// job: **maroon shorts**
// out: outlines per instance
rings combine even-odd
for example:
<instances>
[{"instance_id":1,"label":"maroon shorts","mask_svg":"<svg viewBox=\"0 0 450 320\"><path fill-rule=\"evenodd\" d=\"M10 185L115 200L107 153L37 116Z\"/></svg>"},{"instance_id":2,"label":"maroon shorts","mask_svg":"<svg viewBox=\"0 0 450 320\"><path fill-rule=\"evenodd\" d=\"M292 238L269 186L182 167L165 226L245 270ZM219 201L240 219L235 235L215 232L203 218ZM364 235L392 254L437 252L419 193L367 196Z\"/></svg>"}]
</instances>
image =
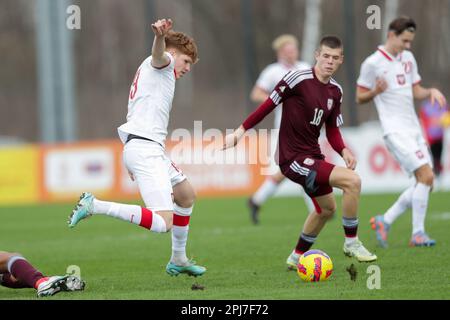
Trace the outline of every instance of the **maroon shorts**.
<instances>
[{"instance_id":1,"label":"maroon shorts","mask_svg":"<svg viewBox=\"0 0 450 320\"><path fill-rule=\"evenodd\" d=\"M300 155L294 159L283 165L280 168L284 176L285 176L294 182L300 184L311 198L322 196L331 193L333 190L329 183L329 177L335 165L327 162L319 158L314 158L310 156Z\"/></svg>"}]
</instances>

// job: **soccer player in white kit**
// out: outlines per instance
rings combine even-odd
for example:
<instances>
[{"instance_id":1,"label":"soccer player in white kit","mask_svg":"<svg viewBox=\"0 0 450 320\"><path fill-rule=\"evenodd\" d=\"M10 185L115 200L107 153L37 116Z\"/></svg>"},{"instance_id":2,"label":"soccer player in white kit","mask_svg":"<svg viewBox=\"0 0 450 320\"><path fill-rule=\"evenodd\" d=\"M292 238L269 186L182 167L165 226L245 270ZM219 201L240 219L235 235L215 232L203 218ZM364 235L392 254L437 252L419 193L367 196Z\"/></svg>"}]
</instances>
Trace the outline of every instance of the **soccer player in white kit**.
<instances>
[{"instance_id":1,"label":"soccer player in white kit","mask_svg":"<svg viewBox=\"0 0 450 320\"><path fill-rule=\"evenodd\" d=\"M129 93L127 122L118 128L120 139L124 144L123 159L132 180L137 182L141 196L145 203L145 207L97 200L91 193L83 193L69 220L69 226L73 227L81 220L92 215L106 215L136 224L157 233L164 233L172 230L172 256L166 267L166 272L171 275L185 274L196 276L203 275L207 268L197 265L186 257L186 245L189 227L189 222L195 198L194 190L184 175L165 154L165 141L176 81L191 70L192 65L197 62L197 48L193 39L182 33L172 31L172 20L161 19L151 25L155 35L151 56L144 60L137 71Z\"/></svg>"},{"instance_id":2,"label":"soccer player in white kit","mask_svg":"<svg viewBox=\"0 0 450 320\"><path fill-rule=\"evenodd\" d=\"M257 80L255 85L252 90L250 97L253 102L260 104L267 100L270 94L281 79L291 70L305 70L310 68L309 64L303 61L298 60L299 54L298 45L298 41L295 36L288 34L283 34L274 39L272 43L272 49L276 52L277 58L277 62L271 64L264 68ZM253 195L248 200L248 206L250 210L250 216L253 223L258 225L259 221L259 214L260 208L276 191L285 178L278 168L276 173L267 177L263 183ZM274 129L279 129L281 121L282 111L281 107L275 109ZM309 212L315 211L312 201L306 193L302 193ZM271 157L272 163L275 166L274 160L275 148L273 148Z\"/></svg>"},{"instance_id":3,"label":"soccer player in white kit","mask_svg":"<svg viewBox=\"0 0 450 320\"><path fill-rule=\"evenodd\" d=\"M433 183L434 178L431 159L428 147L422 133L418 118L414 108L414 99L423 99L430 98L432 102L437 101L441 107L446 103L445 98L439 90L434 88L424 89L420 84L421 79L415 58L409 50L416 33L416 23L409 17L400 17L390 23L387 41L384 46L379 46L376 52L371 55L363 62L357 84L357 103L363 104L373 99L377 109L383 132L383 136L387 147L396 160L407 173L415 176L416 182L401 194L397 201L382 215L371 218L371 225L375 232L380 246L387 247L387 236L391 225L407 208L412 208L413 224L410 246L433 246L436 242L428 236L425 230L425 220L429 196Z\"/></svg>"}]
</instances>

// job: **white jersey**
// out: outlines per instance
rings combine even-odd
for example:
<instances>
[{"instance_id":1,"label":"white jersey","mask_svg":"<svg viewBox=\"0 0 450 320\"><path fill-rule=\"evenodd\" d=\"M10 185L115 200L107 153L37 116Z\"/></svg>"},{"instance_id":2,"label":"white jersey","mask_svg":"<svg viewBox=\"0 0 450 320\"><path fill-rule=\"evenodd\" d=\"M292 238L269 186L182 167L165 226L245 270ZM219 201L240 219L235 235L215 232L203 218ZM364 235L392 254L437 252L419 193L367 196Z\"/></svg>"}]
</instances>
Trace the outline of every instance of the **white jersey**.
<instances>
[{"instance_id":1,"label":"white jersey","mask_svg":"<svg viewBox=\"0 0 450 320\"><path fill-rule=\"evenodd\" d=\"M174 58L167 52L164 53L171 59L169 65L160 69L156 68L151 65L152 57L145 59L138 69L134 80L130 90L128 106L127 122L118 128L119 137L124 144L129 133L153 140L159 144L164 148L169 120L169 115L171 110L175 87L175 83Z\"/></svg>"},{"instance_id":2,"label":"white jersey","mask_svg":"<svg viewBox=\"0 0 450 320\"><path fill-rule=\"evenodd\" d=\"M268 65L261 73L259 77L256 82L256 86L260 88L269 93L272 92L275 87L283 78L289 71L294 70L298 70L309 69L310 67L308 63L302 61L298 61L292 66L286 66L285 64L278 62ZM275 109L275 113L274 128L280 128L281 118L282 114L282 110L281 106Z\"/></svg>"},{"instance_id":3,"label":"white jersey","mask_svg":"<svg viewBox=\"0 0 450 320\"><path fill-rule=\"evenodd\" d=\"M374 99L383 131L385 136L391 133L402 132L421 133L421 128L414 108L413 85L419 83L421 79L415 58L411 52L406 50L396 57L393 56L386 51L383 46L379 46L377 51L368 57L363 63L361 67L360 75L357 81L357 85L370 90L375 88L376 78L384 78L388 85L386 91L377 95Z\"/></svg>"}]
</instances>

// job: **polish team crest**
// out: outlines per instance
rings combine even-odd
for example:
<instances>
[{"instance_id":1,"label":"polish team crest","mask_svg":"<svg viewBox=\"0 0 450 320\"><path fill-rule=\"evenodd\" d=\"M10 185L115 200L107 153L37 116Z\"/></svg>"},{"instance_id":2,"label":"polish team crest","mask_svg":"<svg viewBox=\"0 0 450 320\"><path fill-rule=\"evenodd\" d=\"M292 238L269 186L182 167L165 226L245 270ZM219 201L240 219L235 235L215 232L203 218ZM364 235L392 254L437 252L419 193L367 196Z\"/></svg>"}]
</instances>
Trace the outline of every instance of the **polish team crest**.
<instances>
[{"instance_id":1,"label":"polish team crest","mask_svg":"<svg viewBox=\"0 0 450 320\"><path fill-rule=\"evenodd\" d=\"M327 102L327 106L328 110L332 110L331 109L333 106L333 99L328 99Z\"/></svg>"},{"instance_id":2,"label":"polish team crest","mask_svg":"<svg viewBox=\"0 0 450 320\"><path fill-rule=\"evenodd\" d=\"M397 75L397 81L399 85L404 85L406 81L405 76L406 75L401 74L399 75Z\"/></svg>"}]
</instances>

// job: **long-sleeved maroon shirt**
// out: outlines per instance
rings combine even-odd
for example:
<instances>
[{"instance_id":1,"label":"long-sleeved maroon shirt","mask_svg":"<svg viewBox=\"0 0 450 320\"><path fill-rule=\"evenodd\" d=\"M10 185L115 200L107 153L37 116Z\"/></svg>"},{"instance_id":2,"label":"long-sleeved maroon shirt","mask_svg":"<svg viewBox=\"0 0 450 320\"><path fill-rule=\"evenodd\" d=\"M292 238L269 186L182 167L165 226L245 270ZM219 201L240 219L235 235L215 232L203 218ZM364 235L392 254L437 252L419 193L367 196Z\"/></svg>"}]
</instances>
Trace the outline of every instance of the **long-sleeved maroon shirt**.
<instances>
[{"instance_id":1,"label":"long-sleeved maroon shirt","mask_svg":"<svg viewBox=\"0 0 450 320\"><path fill-rule=\"evenodd\" d=\"M293 159L298 155L307 155L322 159L326 158L321 152L318 140L321 128L325 122L327 139L336 152L340 154L345 147L338 127L344 124L340 109L343 94L341 86L332 78L327 85L319 81L313 69L298 71L289 71L277 85L268 99L242 123L245 130L254 127L281 103L283 103L282 118L279 136L278 151L279 156L278 163L281 165Z\"/></svg>"}]
</instances>

